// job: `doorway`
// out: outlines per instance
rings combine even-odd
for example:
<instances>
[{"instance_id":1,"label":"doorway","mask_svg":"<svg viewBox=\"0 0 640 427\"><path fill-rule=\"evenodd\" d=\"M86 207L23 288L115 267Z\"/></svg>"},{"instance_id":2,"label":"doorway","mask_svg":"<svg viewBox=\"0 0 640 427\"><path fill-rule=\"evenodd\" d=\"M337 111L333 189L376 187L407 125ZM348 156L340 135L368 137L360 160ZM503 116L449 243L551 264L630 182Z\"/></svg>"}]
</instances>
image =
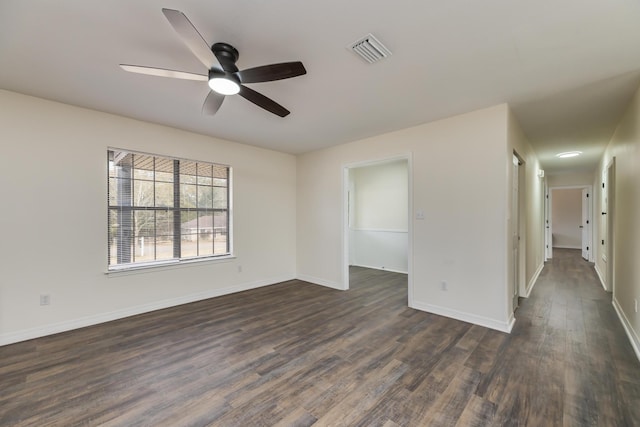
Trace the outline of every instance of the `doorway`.
<instances>
[{"instance_id":1,"label":"doorway","mask_svg":"<svg viewBox=\"0 0 640 427\"><path fill-rule=\"evenodd\" d=\"M581 251L582 256L586 261L593 262L592 212L593 206L592 185L583 185L581 186L555 186L548 189L548 200L545 219L547 230L545 237L546 255L548 259L553 258L553 248L575 249Z\"/></svg>"},{"instance_id":2,"label":"doorway","mask_svg":"<svg viewBox=\"0 0 640 427\"><path fill-rule=\"evenodd\" d=\"M349 289L349 266L355 266L408 274L408 300L412 302L411 243L412 227L411 214L411 168L410 155L351 164L344 167L343 182L343 289Z\"/></svg>"}]
</instances>

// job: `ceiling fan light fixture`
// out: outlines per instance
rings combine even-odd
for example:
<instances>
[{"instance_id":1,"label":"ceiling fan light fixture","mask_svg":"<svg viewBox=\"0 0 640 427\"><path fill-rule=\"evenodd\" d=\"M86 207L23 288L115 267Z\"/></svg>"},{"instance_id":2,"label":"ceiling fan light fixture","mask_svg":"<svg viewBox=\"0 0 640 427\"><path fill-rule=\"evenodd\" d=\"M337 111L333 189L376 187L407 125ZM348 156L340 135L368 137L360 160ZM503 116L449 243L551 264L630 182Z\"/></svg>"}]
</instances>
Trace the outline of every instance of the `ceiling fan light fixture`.
<instances>
[{"instance_id":1,"label":"ceiling fan light fixture","mask_svg":"<svg viewBox=\"0 0 640 427\"><path fill-rule=\"evenodd\" d=\"M240 89L240 85L236 82L228 78L224 77L213 77L209 79L208 84L211 89L216 92L223 95L233 95L239 93Z\"/></svg>"},{"instance_id":2,"label":"ceiling fan light fixture","mask_svg":"<svg viewBox=\"0 0 640 427\"><path fill-rule=\"evenodd\" d=\"M300 61L279 63L260 66L243 70L239 70L236 64L240 54L234 47L227 43L220 42L209 45L187 17L179 10L163 8L162 12L181 40L208 70L208 75L198 74L187 72L153 67L121 64L121 69L130 72L155 76L201 81L207 81L210 88L202 107L202 114L215 115L227 95L239 94L244 99L267 111L280 117L284 117L290 114L289 110L263 94L243 85L243 83L259 83L292 78L306 74L306 70Z\"/></svg>"},{"instance_id":3,"label":"ceiling fan light fixture","mask_svg":"<svg viewBox=\"0 0 640 427\"><path fill-rule=\"evenodd\" d=\"M582 154L582 152L580 151L571 151L569 152L565 152L557 154L556 153L556 157L561 158L569 158L578 156Z\"/></svg>"}]
</instances>

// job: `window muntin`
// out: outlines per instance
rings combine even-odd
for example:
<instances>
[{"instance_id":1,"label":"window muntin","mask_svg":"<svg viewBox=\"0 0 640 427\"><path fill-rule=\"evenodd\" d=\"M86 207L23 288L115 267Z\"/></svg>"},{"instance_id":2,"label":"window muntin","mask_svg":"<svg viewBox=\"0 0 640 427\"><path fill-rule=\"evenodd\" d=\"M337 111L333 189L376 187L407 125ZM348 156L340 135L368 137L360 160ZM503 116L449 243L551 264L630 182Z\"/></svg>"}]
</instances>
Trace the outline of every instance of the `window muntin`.
<instances>
[{"instance_id":1,"label":"window muntin","mask_svg":"<svg viewBox=\"0 0 640 427\"><path fill-rule=\"evenodd\" d=\"M229 210L230 170L228 166L166 157L113 149L108 151L108 268L112 270L187 259L216 257L230 255Z\"/></svg>"}]
</instances>

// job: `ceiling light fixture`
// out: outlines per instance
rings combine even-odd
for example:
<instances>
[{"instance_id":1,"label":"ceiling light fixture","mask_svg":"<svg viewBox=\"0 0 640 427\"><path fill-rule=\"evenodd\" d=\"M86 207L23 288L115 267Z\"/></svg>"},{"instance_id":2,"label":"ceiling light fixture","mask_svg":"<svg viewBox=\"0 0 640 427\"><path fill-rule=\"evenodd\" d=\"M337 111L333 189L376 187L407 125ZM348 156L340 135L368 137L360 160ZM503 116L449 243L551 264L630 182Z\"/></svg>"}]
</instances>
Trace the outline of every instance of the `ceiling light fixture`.
<instances>
[{"instance_id":1,"label":"ceiling light fixture","mask_svg":"<svg viewBox=\"0 0 640 427\"><path fill-rule=\"evenodd\" d=\"M569 158L578 156L582 154L582 152L580 151L571 151L569 152L565 152L557 154L556 153L556 157L561 158Z\"/></svg>"},{"instance_id":2,"label":"ceiling light fixture","mask_svg":"<svg viewBox=\"0 0 640 427\"><path fill-rule=\"evenodd\" d=\"M224 77L213 77L209 79L208 84L211 89L216 92L223 95L233 95L239 93L240 89L240 85L236 82L231 79Z\"/></svg>"}]
</instances>

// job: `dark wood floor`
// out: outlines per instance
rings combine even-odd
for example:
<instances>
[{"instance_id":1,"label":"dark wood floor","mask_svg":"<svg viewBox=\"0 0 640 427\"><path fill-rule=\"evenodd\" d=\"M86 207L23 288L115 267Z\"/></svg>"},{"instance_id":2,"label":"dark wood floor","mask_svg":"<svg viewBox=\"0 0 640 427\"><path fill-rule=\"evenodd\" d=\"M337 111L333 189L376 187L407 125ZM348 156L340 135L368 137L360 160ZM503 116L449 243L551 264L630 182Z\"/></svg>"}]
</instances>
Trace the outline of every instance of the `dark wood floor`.
<instances>
[{"instance_id":1,"label":"dark wood floor","mask_svg":"<svg viewBox=\"0 0 640 427\"><path fill-rule=\"evenodd\" d=\"M592 267L581 259L577 251L557 250L543 271L530 299L523 300L511 335L406 308L406 275L356 268L352 269L352 290L343 292L295 281L146 314L114 322L0 348L0 425L7 426L143 426L341 426L562 426L640 426L640 366Z\"/></svg>"}]
</instances>

